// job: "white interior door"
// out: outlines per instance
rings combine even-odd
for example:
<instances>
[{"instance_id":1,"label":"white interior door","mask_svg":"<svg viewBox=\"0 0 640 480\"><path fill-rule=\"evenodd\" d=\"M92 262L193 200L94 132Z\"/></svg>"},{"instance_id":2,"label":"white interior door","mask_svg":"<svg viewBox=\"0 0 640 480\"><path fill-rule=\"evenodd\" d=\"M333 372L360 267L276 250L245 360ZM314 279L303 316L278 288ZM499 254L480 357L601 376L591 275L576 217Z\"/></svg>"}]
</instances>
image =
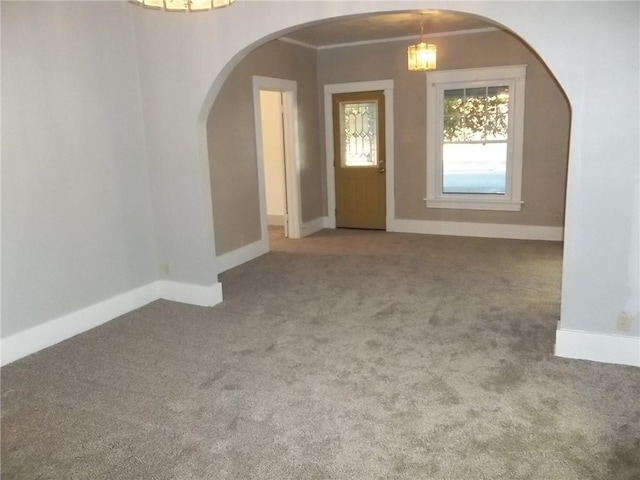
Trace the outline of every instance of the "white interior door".
<instances>
[{"instance_id":1,"label":"white interior door","mask_svg":"<svg viewBox=\"0 0 640 480\"><path fill-rule=\"evenodd\" d=\"M294 239L301 238L302 229L300 175L298 163L297 86L295 81L254 75L253 80L254 114L255 124L261 224L262 237L261 241L268 247L269 236L268 232L267 189L269 189L270 205L278 216L283 211L287 236ZM273 156L279 160L272 162L265 157L265 150L270 149L269 142L275 143L274 151L283 151ZM280 107L261 106L263 97L268 104L270 98L274 105L279 102ZM267 111L263 121L263 110ZM271 176L269 180L265 179L267 175Z\"/></svg>"},{"instance_id":2,"label":"white interior door","mask_svg":"<svg viewBox=\"0 0 640 480\"><path fill-rule=\"evenodd\" d=\"M285 152L283 110L283 92L260 90L260 101L262 136L263 165L264 171L266 204L267 222L268 226L284 226L284 235L288 238L288 219Z\"/></svg>"}]
</instances>

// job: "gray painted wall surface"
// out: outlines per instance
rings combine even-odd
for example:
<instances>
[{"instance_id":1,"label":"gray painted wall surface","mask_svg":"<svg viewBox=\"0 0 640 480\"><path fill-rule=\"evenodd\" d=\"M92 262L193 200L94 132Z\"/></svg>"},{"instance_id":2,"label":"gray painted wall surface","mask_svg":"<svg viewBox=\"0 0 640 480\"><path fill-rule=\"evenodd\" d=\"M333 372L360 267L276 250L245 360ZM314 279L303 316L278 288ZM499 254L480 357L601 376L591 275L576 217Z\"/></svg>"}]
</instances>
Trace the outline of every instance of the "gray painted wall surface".
<instances>
[{"instance_id":1,"label":"gray painted wall surface","mask_svg":"<svg viewBox=\"0 0 640 480\"><path fill-rule=\"evenodd\" d=\"M408 219L555 226L562 225L567 168L570 111L566 98L544 66L521 41L504 32L439 37L436 41L439 49L438 70L517 64L528 64L527 77L522 197L525 202L521 212L505 212L438 209L427 209L423 200L426 189L426 75L407 71L405 54L407 41L319 50L316 69L316 51L275 40L254 50L230 74L214 104L208 119L207 128L217 255L228 252L260 239L260 225L251 76L258 75L297 80L299 88L302 180L301 185L304 222L327 214L325 152L322 109L313 104L311 96L318 95L318 106L322 105L323 85L327 84L386 79L394 79L395 162L396 218Z\"/></svg>"},{"instance_id":2,"label":"gray painted wall surface","mask_svg":"<svg viewBox=\"0 0 640 480\"><path fill-rule=\"evenodd\" d=\"M136 24L140 72L143 82L143 103L148 154L153 190L159 261L171 263L170 280L198 283L211 278L216 266L214 241L212 232L210 186L204 118L212 106L226 77L252 47L300 25L344 15L427 8L455 10L485 16L518 33L543 58L566 92L571 105L572 118L566 207L561 328L616 334L615 319L622 308L634 313L636 324L632 334L638 337L640 216L638 212L639 121L638 110L627 107L638 102L640 44L638 22L640 5L636 2L454 2L415 0L398 0L378 2L330 1L291 2L291 8L281 9L278 1L242 2L209 15L174 15L131 7ZM629 103L611 104L611 84L619 91L629 92ZM598 41L586 45L583 39L592 37L595 24L600 30ZM611 185L615 185L617 195L611 195Z\"/></svg>"},{"instance_id":3,"label":"gray painted wall surface","mask_svg":"<svg viewBox=\"0 0 640 480\"><path fill-rule=\"evenodd\" d=\"M394 79L395 165L395 180L396 218L407 219L554 226L561 225L555 215L564 216L564 206L567 169L570 112L566 98L544 66L521 41L506 33L495 32L432 38L438 49L437 68L443 70L522 64L527 66L522 197L525 203L520 212L477 211L427 208L423 199L426 195L426 82L424 73L409 72L406 67L406 48L411 41L372 44L351 47L320 50L318 54L319 85L388 79Z\"/></svg>"},{"instance_id":4,"label":"gray painted wall surface","mask_svg":"<svg viewBox=\"0 0 640 480\"><path fill-rule=\"evenodd\" d=\"M228 252L261 239L260 220L252 81L254 75L297 81L299 156L302 222L309 221L322 216L321 165L320 156L316 75L316 51L281 41L272 41L251 52L233 71L226 80L212 108L207 121L207 127L216 251L218 255Z\"/></svg>"},{"instance_id":5,"label":"gray painted wall surface","mask_svg":"<svg viewBox=\"0 0 640 480\"><path fill-rule=\"evenodd\" d=\"M2 2L2 338L156 280L157 270L149 182L145 151L140 92L133 26L128 6L122 2Z\"/></svg>"},{"instance_id":6,"label":"gray painted wall surface","mask_svg":"<svg viewBox=\"0 0 640 480\"><path fill-rule=\"evenodd\" d=\"M121 2L55 2L0 2L2 13L2 297L3 335L56 317L79 306L85 307L145 281L155 272L152 252L157 246L159 261L171 264L170 280L209 285L216 275L204 118L200 124L199 112L208 112L226 75L251 45L298 25L343 15L407 9L442 8L484 15L519 33L544 58L566 91L573 109L567 199L561 324L563 328L615 334L615 317L622 308L632 313L636 324L631 334L638 338L640 250L638 110L627 106L638 104L640 41L638 2L526 2L449 2L406 0L366 2L338 1L299 2L274 14L279 2L247 2L206 15L164 14ZM142 153L144 144L132 51L136 42L143 97L142 103L156 228L154 245ZM611 86L630 95L627 104L611 103ZM86 91L103 100L93 111L87 106ZM592 36L595 24L601 33L597 42L586 45L583 40ZM60 115L60 103L71 98L66 118ZM135 21L135 37L129 26L125 9ZM92 147L85 146L89 129L92 134Z\"/></svg>"}]
</instances>

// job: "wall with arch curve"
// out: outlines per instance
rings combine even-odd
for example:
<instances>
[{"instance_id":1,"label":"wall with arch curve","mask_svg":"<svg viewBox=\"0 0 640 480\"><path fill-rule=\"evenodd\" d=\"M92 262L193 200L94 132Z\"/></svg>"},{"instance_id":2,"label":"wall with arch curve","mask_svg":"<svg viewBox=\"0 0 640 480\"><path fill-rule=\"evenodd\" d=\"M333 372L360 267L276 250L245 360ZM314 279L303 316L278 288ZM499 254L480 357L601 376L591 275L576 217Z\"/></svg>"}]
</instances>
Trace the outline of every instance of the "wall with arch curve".
<instances>
[{"instance_id":1,"label":"wall with arch curve","mask_svg":"<svg viewBox=\"0 0 640 480\"><path fill-rule=\"evenodd\" d=\"M638 65L638 5L634 3L568 2L461 2L453 4L456 10L485 16L513 30L540 55L565 91L572 108L572 119L566 208L564 269L561 326L566 329L611 334L617 333L614 319L621 310L628 310L636 318L631 335L639 336L638 317L638 111L611 100L611 90L626 92L630 104L637 105ZM250 49L299 25L342 15L420 8L451 9L452 3L404 1L352 2L346 1L312 2L239 2L231 8L211 15L174 21L172 17L135 12L143 80L157 81L172 71L182 72L191 88L187 95L170 81L161 87L156 84L157 95L142 95L145 106L156 112L165 108L183 118L194 118L202 108L209 108L225 76ZM178 270L197 282L208 278L203 269L216 260L201 261L213 251L211 242L187 243L174 232L202 230L209 192L203 187L198 198L184 199L184 210L191 201L194 213L172 218L158 215L158 234L161 253L185 266ZM176 157L196 159L201 172L192 172L192 184L207 176L202 126L194 132L192 123L181 125L177 132L180 145L169 133L168 125L146 123L151 157L160 160L155 174L158 189L179 188L168 174ZM161 50L154 48L168 29L174 31L176 40ZM167 211L164 197L158 197L156 211ZM595 25L600 33L597 42L584 42L593 35ZM168 95L182 97L180 103L163 99Z\"/></svg>"},{"instance_id":2,"label":"wall with arch curve","mask_svg":"<svg viewBox=\"0 0 640 480\"><path fill-rule=\"evenodd\" d=\"M148 281L174 282L208 287L218 283L205 125L206 117L227 75L250 50L304 24L344 15L414 9L452 9L486 17L511 29L539 54L566 93L572 112L566 207L564 268L560 331L593 335L579 344L598 349L598 342L623 337L640 365L640 329L638 319L640 292L639 110L640 58L639 4L635 2L461 2L404 0L359 2L349 1L265 1L239 0L229 8L195 14L171 14L143 9L125 2L2 2L3 120L23 116L20 104L34 95L25 82L5 83L5 72L22 65L22 57L40 50L33 37L52 51L52 58L71 58L69 52L82 53L85 45L94 45L102 55L84 55L75 75L61 75L74 70L55 70L63 90L52 90L46 102L28 102L34 109L22 126L36 125L28 150L5 150L17 137L16 122L3 122L3 227L8 210L14 219L29 218L28 205L5 195L6 184L34 203L43 198L41 178L63 187L68 178L59 172L75 172L74 165L81 165L91 179L106 174L112 183L108 206L98 216L82 218L95 227L75 253L84 262L110 274L89 286L84 275L66 265L58 254L61 244L75 245L76 235L88 232L81 222L67 224L79 205L102 205L101 189L75 187L79 200L58 205L56 238L44 238L35 222L20 222L21 236L30 240L40 258L52 258L65 287L62 295L50 300L36 295L33 305L16 306L17 323L38 311L38 318L47 321L66 311L97 305L102 300ZM52 272L32 261L34 251L23 242L6 242L3 229L2 257L14 259L9 271L3 262L3 317L6 303L16 305L13 290L4 284L24 275L23 263L29 263L29 284L46 287ZM45 152L75 144L77 129L88 116L96 120L117 119L121 121L93 131L93 144L101 148L90 164L82 151L67 149L52 162L35 162L29 175L8 177L31 151ZM96 247L102 228L109 232L109 248L117 244L118 269L113 269L114 259ZM57 117L53 101L68 99L77 107L73 117ZM632 331L616 331L616 317L623 310L632 315ZM51 78L45 64L35 62L29 74ZM79 42L65 33L75 25L88 40ZM57 139L47 134L56 124L70 127ZM118 36L118 43L93 42L109 34ZM99 77L102 73L124 66L115 76ZM99 78L113 78L113 85L102 87ZM4 96L11 96L13 108L8 112ZM6 45L20 46L9 56ZM124 93L112 99L113 90Z\"/></svg>"}]
</instances>

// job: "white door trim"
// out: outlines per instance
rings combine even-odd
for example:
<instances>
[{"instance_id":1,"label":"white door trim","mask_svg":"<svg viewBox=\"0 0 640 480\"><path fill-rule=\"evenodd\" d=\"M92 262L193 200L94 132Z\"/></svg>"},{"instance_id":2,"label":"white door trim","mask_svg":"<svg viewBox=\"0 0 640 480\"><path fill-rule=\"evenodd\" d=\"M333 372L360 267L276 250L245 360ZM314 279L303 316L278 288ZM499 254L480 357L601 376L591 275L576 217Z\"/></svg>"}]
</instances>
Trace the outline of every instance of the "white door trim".
<instances>
[{"instance_id":1,"label":"white door trim","mask_svg":"<svg viewBox=\"0 0 640 480\"><path fill-rule=\"evenodd\" d=\"M253 92L256 145L260 206L261 240L268 241L266 198L266 193L264 173L264 157L262 139L260 90L283 92L283 118L286 177L287 208L289 223L289 238L301 238L301 201L298 162L299 156L298 152L297 91L297 82L283 79L258 76L253 76Z\"/></svg>"},{"instance_id":2,"label":"white door trim","mask_svg":"<svg viewBox=\"0 0 640 480\"><path fill-rule=\"evenodd\" d=\"M333 127L332 94L383 90L385 97L385 109L386 173L386 222L388 226L395 216L394 173L394 147L393 143L394 135L393 98L394 80L380 80L376 81L357 82L338 84L329 84L324 86L325 147L326 155L327 196L328 210L328 228L336 228L335 203L335 176L333 142Z\"/></svg>"}]
</instances>

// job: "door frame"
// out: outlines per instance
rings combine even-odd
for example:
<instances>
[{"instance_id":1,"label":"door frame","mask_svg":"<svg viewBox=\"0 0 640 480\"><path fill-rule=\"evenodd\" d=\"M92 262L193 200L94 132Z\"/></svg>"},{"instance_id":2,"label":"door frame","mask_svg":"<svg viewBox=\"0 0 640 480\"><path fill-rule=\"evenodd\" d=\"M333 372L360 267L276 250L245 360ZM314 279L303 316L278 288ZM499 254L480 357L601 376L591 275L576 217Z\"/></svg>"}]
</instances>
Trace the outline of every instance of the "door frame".
<instances>
[{"instance_id":1,"label":"door frame","mask_svg":"<svg viewBox=\"0 0 640 480\"><path fill-rule=\"evenodd\" d=\"M258 182L260 206L261 240L268 243L268 228L266 202L266 191L264 169L263 137L262 133L260 91L272 91L281 92L283 97L283 120L284 140L286 205L287 209L289 238L297 239L301 238L301 204L298 143L297 100L297 82L278 78L258 76L252 76L253 90L254 116L258 175Z\"/></svg>"},{"instance_id":2,"label":"door frame","mask_svg":"<svg viewBox=\"0 0 640 480\"><path fill-rule=\"evenodd\" d=\"M385 129L386 177L386 211L385 216L387 229L394 218L395 212L393 140L394 136L393 105L393 98L394 80L380 80L374 81L357 82L336 84L324 84L324 103L326 170L326 187L328 211L326 228L336 228L336 216L335 181L333 123L333 109L332 98L333 94L383 90L385 97L385 119L386 125Z\"/></svg>"}]
</instances>

